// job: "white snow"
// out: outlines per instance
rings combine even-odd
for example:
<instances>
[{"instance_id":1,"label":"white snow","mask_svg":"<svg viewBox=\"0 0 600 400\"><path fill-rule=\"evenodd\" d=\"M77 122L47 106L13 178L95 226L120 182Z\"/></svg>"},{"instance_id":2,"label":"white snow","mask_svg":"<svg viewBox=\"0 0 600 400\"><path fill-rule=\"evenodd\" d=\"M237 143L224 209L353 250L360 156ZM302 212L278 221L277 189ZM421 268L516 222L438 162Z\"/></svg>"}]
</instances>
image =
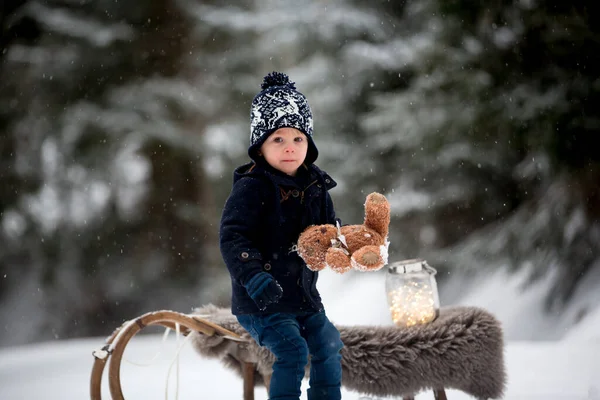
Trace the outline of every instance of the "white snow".
<instances>
[{"instance_id":1,"label":"white snow","mask_svg":"<svg viewBox=\"0 0 600 400\"><path fill-rule=\"evenodd\" d=\"M508 334L505 351L508 383L504 400L600 400L600 308L595 307L563 335L548 334L562 339L541 341L511 340ZM183 338L171 333L164 343L161 334L142 335L133 339L127 347L125 359L144 366L123 362L121 371L123 390L126 399L242 399L242 381L231 372L221 367L218 361L201 358ZM0 349L0 400L13 400L41 398L48 400L89 398L89 382L93 360L92 351L100 349L104 343L103 337L72 340L61 340L18 347ZM329 317L338 324L391 324L384 291L384 273L349 273L342 276L325 270L320 281L320 287ZM530 332L537 325L552 327L541 315L538 307L540 290L534 286L530 291L521 292L517 283L521 278L498 273L487 277L484 281L474 280L460 303L484 307L498 317L507 328L514 329L517 319ZM452 400L473 399L462 392L447 390L448 398ZM343 400L362 400L363 395L353 392L343 391ZM105 369L103 399L110 399L106 377L109 368ZM256 400L267 400L266 390L256 389ZM433 393L425 392L417 395L416 400L433 399ZM174 356L181 347L178 372ZM308 384L304 381L302 399L306 399L305 390ZM167 392L167 377L171 370Z\"/></svg>"}]
</instances>

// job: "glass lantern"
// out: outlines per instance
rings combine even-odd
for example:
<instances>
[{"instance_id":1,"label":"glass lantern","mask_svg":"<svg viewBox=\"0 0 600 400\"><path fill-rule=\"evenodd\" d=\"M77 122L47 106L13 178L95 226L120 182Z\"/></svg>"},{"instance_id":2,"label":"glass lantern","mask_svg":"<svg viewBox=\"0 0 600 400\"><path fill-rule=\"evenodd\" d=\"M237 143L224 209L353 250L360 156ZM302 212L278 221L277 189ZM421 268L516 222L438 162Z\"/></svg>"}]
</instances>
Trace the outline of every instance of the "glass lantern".
<instances>
[{"instance_id":1,"label":"glass lantern","mask_svg":"<svg viewBox=\"0 0 600 400\"><path fill-rule=\"evenodd\" d=\"M419 324L424 324L432 321L439 315L439 298L435 276L437 271L421 259L412 259L393 263L389 265L386 276L386 292L393 322L398 326L407 327Z\"/></svg>"}]
</instances>

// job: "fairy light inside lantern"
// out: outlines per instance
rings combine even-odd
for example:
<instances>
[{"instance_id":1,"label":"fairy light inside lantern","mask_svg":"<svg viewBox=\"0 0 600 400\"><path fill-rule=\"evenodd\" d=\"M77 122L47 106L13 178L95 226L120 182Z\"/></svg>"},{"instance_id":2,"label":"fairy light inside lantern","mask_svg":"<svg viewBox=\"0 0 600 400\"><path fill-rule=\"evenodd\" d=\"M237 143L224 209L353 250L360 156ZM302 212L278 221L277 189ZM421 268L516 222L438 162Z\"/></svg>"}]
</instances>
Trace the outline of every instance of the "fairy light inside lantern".
<instances>
[{"instance_id":1,"label":"fairy light inside lantern","mask_svg":"<svg viewBox=\"0 0 600 400\"><path fill-rule=\"evenodd\" d=\"M436 270L427 264L426 260L418 259L395 262L389 266L386 278L386 292L393 322L399 326L405 327L432 322L439 315L439 297L435 278Z\"/></svg>"}]
</instances>

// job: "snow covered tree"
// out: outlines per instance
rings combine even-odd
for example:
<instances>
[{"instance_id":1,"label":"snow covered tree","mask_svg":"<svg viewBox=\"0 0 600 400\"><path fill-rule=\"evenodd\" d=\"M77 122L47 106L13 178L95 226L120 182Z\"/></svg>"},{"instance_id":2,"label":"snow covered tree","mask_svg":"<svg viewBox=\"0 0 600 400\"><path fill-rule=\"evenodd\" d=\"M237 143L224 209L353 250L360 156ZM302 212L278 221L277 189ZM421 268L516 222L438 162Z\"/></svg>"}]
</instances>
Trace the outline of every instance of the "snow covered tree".
<instances>
[{"instance_id":1,"label":"snow covered tree","mask_svg":"<svg viewBox=\"0 0 600 400\"><path fill-rule=\"evenodd\" d=\"M373 182L371 176L378 176L377 185L384 185L389 192L394 215L392 236L398 252L406 257L423 256L443 268L478 269L492 267L530 268L532 277L555 273L555 287L547 296L549 305L563 305L586 274L598 266L600 251L598 210L599 154L592 145L592 137L598 133L597 117L591 109L598 96L595 73L599 65L589 55L598 51L598 24L584 2L528 1L487 4L468 1L406 1L404 7L384 9L398 28L395 35L383 41L372 41L353 51L361 56L353 63L355 75L364 82L371 80L375 89L367 92L369 108L360 118L364 147L368 149L368 169L356 183L358 187Z\"/></svg>"},{"instance_id":2,"label":"snow covered tree","mask_svg":"<svg viewBox=\"0 0 600 400\"><path fill-rule=\"evenodd\" d=\"M203 278L216 263L214 251L216 233L210 226L214 212L199 153L199 126L206 111L202 98L182 73L191 23L180 6L171 1L138 2L80 1L23 1L3 16L3 50L0 74L0 138L3 153L2 184L0 265L2 314L15 322L1 333L2 341L21 342L35 339L99 333L136 313L156 307L188 307L196 303Z\"/></svg>"}]
</instances>

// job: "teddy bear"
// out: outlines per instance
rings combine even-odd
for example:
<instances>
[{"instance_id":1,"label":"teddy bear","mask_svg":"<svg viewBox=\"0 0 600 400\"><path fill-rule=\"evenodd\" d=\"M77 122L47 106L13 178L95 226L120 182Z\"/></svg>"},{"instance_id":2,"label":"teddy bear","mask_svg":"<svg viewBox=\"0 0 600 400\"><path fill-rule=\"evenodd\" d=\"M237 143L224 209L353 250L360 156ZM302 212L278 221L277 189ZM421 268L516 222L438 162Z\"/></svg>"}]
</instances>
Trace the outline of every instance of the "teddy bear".
<instances>
[{"instance_id":1,"label":"teddy bear","mask_svg":"<svg viewBox=\"0 0 600 400\"><path fill-rule=\"evenodd\" d=\"M380 269L388 263L388 233L390 221L390 205L385 196L379 193L373 192L367 196L365 204L365 219L363 224L339 226L335 226L331 224L317 225L310 226L303 231L298 240L297 247L299 256L304 260L308 268L314 271L319 271L328 266L337 273L344 273L353 268L359 271L375 271Z\"/></svg>"}]
</instances>

